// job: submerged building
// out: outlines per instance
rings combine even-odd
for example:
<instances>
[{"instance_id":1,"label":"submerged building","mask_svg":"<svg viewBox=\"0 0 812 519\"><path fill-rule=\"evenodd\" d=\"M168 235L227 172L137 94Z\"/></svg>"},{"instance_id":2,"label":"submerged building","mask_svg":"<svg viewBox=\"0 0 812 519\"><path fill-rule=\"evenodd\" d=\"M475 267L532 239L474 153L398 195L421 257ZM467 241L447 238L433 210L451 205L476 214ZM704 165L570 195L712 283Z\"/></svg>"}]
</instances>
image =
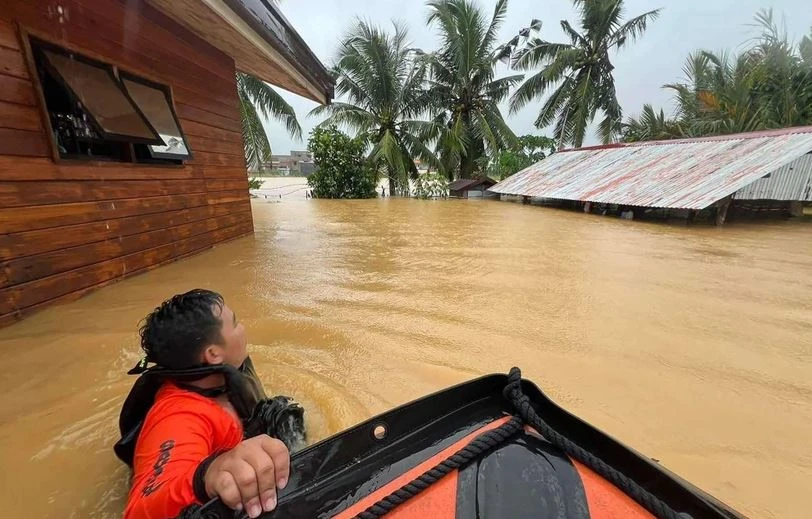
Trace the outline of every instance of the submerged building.
<instances>
[{"instance_id":1,"label":"submerged building","mask_svg":"<svg viewBox=\"0 0 812 519\"><path fill-rule=\"evenodd\" d=\"M812 202L812 126L702 138L607 145L560 151L489 188L495 194L550 201L566 201L579 203L586 208L612 206L635 212L653 208L670 210L690 217L697 211L714 209L717 223L723 223L730 210L779 211L800 215L804 203Z\"/></svg>"}]
</instances>

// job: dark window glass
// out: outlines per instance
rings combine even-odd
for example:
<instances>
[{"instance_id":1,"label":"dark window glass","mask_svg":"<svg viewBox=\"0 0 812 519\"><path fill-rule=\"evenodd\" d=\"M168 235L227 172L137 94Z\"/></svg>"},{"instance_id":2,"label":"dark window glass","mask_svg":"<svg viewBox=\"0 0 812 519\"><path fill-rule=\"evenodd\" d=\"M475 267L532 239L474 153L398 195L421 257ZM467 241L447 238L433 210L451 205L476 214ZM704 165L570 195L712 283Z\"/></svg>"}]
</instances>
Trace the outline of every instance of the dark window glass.
<instances>
[{"instance_id":1,"label":"dark window glass","mask_svg":"<svg viewBox=\"0 0 812 519\"><path fill-rule=\"evenodd\" d=\"M112 140L139 140L145 142L158 143L158 136L120 87L110 68L90 63L74 56L70 56L45 49L43 53L49 63L104 133L106 138Z\"/></svg>"}]
</instances>

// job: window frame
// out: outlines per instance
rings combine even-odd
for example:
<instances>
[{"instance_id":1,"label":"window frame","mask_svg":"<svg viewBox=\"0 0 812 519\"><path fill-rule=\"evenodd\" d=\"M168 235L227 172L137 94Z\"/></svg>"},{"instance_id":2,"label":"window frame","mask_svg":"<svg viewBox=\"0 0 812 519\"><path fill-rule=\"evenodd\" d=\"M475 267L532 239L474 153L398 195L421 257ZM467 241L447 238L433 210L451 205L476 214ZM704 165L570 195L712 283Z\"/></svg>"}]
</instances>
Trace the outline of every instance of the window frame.
<instances>
[{"instance_id":1,"label":"window frame","mask_svg":"<svg viewBox=\"0 0 812 519\"><path fill-rule=\"evenodd\" d=\"M193 153L178 116L175 109L172 93L169 85L163 84L133 73L117 68L118 76L118 80L121 88L139 110L138 103L131 97L127 88L124 82L125 79L158 90L162 92L180 135L183 140L187 153L183 155L153 151L149 144L147 149L153 159L179 160L184 161L189 160L193 158ZM151 128L157 132L151 124L147 116L142 113L142 117L149 123ZM160 143L154 145L166 145L158 133Z\"/></svg>"},{"instance_id":2,"label":"window frame","mask_svg":"<svg viewBox=\"0 0 812 519\"><path fill-rule=\"evenodd\" d=\"M105 140L128 143L152 145L159 145L164 144L157 131L129 94L116 76L114 66L40 39L34 36L30 36L35 62L38 58L53 77L63 88L72 100L84 107L84 105L68 82L64 78L57 68L42 51L46 50L61 55L102 70L107 73L112 83L125 97L133 110L141 119L149 131L153 133L154 139L149 139L130 135L114 133L105 130L91 110L85 107L84 110L95 129ZM42 78L37 78L40 82Z\"/></svg>"}]
</instances>

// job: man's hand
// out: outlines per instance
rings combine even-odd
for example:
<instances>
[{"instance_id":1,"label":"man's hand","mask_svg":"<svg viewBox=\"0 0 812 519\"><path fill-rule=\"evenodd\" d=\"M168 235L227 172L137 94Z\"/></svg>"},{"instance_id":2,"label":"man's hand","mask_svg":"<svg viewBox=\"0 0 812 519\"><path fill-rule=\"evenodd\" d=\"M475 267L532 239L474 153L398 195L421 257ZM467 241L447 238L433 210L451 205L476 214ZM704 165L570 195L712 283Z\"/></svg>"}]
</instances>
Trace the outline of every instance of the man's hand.
<instances>
[{"instance_id":1,"label":"man's hand","mask_svg":"<svg viewBox=\"0 0 812 519\"><path fill-rule=\"evenodd\" d=\"M211 463L204 477L206 491L210 497L219 496L223 503L233 509L244 509L251 518L256 518L264 511L268 512L274 509L277 503L276 489L285 487L288 481L290 466L290 456L287 447L280 441L263 434L243 441L233 449L219 456Z\"/></svg>"}]
</instances>

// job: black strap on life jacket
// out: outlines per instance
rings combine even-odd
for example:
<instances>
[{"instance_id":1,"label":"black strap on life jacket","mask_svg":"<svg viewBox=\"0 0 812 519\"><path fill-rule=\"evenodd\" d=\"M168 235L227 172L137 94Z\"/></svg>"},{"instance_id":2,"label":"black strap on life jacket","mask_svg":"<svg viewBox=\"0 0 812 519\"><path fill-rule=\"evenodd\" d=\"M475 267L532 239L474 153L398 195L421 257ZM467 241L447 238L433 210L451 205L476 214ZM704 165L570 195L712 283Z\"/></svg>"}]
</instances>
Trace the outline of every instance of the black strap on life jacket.
<instances>
[{"instance_id":1,"label":"black strap on life jacket","mask_svg":"<svg viewBox=\"0 0 812 519\"><path fill-rule=\"evenodd\" d=\"M133 375L139 375L124 403L120 414L119 425L121 437L114 446L114 451L117 457L132 468L136 442L147 414L154 403L157 393L166 381L172 381L182 388L212 398L225 393L244 425L251 422L254 411L264 394L257 394L256 385L247 379L254 377L253 368L248 358L245 364L238 369L224 364L197 366L185 369L175 370L158 366L148 367L145 359L127 373ZM223 374L226 384L220 388L201 389L189 384L213 374Z\"/></svg>"}]
</instances>

